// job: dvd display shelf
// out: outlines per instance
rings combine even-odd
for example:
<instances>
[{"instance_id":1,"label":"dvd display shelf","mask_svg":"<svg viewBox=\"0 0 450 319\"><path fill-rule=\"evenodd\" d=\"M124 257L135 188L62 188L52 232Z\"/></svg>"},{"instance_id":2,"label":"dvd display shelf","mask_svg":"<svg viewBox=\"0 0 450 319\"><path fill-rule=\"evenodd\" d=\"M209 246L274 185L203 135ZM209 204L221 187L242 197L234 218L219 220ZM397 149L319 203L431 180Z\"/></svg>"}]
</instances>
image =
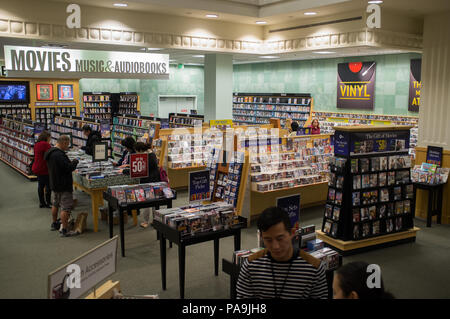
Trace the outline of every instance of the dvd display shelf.
<instances>
[{"instance_id":1,"label":"dvd display shelf","mask_svg":"<svg viewBox=\"0 0 450 319\"><path fill-rule=\"evenodd\" d=\"M119 98L118 114L129 115L139 115L140 111L139 100L139 95L135 92L121 92Z\"/></svg>"},{"instance_id":2,"label":"dvd display shelf","mask_svg":"<svg viewBox=\"0 0 450 319\"><path fill-rule=\"evenodd\" d=\"M313 118L317 118L320 123L321 133L334 134L334 127L337 126L366 125L375 125L379 126L394 125L405 125L412 126L410 133L410 145L409 154L415 158L415 147L417 146L418 130L418 117L411 116L391 115L372 114L350 113L329 112L317 111L313 113Z\"/></svg>"},{"instance_id":3,"label":"dvd display shelf","mask_svg":"<svg viewBox=\"0 0 450 319\"><path fill-rule=\"evenodd\" d=\"M56 114L69 115L76 116L76 107L35 107L35 120L36 122L45 124L46 128L51 128L51 126L53 119L55 115Z\"/></svg>"},{"instance_id":4,"label":"dvd display shelf","mask_svg":"<svg viewBox=\"0 0 450 319\"><path fill-rule=\"evenodd\" d=\"M4 116L9 115L10 115L21 118L30 120L32 119L31 110L28 104L0 104L0 115Z\"/></svg>"},{"instance_id":5,"label":"dvd display shelf","mask_svg":"<svg viewBox=\"0 0 450 319\"><path fill-rule=\"evenodd\" d=\"M97 93L93 92L83 92L83 114L85 118L94 119L112 119L112 113L111 94L107 92L101 92Z\"/></svg>"},{"instance_id":6,"label":"dvd display shelf","mask_svg":"<svg viewBox=\"0 0 450 319\"><path fill-rule=\"evenodd\" d=\"M222 149L223 135L221 130L202 127L197 134L198 128L187 128L160 129L159 133L160 139L154 141L161 144L161 151L164 156L159 156L161 165L167 168L167 172L169 177L171 187L176 188L186 188L188 185L188 178L189 172L205 169L211 150L215 148Z\"/></svg>"},{"instance_id":7,"label":"dvd display shelf","mask_svg":"<svg viewBox=\"0 0 450 319\"><path fill-rule=\"evenodd\" d=\"M87 119L82 117L56 114L54 120L51 126L51 130L52 142L55 143L59 136L63 134L67 134L71 136L72 140L72 146L78 148L85 146L87 139L83 134L82 127L86 124L90 125L93 131L100 131L101 125L101 120ZM101 141L107 141L110 147L111 145L111 138L106 138Z\"/></svg>"},{"instance_id":8,"label":"dvd display shelf","mask_svg":"<svg viewBox=\"0 0 450 319\"><path fill-rule=\"evenodd\" d=\"M209 161L208 159L207 167L210 172L210 179L211 201L214 202L223 201L234 206L238 215L242 215L245 195L247 187L248 175L250 167L249 156L242 152L237 151L229 152L228 162L220 161L218 160L224 158L224 151L217 149L212 149Z\"/></svg>"},{"instance_id":9,"label":"dvd display shelf","mask_svg":"<svg viewBox=\"0 0 450 319\"><path fill-rule=\"evenodd\" d=\"M335 133L335 147L334 156L330 158L329 187L323 220L322 229L318 234L319 238L339 250L344 254L350 254L388 244L392 244L415 240L415 234L417 230L414 226L415 194L410 176L411 158L408 154L410 135L410 126L396 126L376 127L367 125L361 126L338 127Z\"/></svg>"},{"instance_id":10,"label":"dvd display shelf","mask_svg":"<svg viewBox=\"0 0 450 319\"><path fill-rule=\"evenodd\" d=\"M301 127L308 126L311 120L311 115L313 108L313 99L310 94L263 94L241 93L235 93L233 96L233 122L239 125L244 124L269 124L271 118L280 119L282 127L285 127L286 120L290 119L298 122Z\"/></svg>"},{"instance_id":11,"label":"dvd display shelf","mask_svg":"<svg viewBox=\"0 0 450 319\"><path fill-rule=\"evenodd\" d=\"M169 116L169 126L170 128L191 127L202 126L204 121L204 115L189 114L179 113L170 113Z\"/></svg>"},{"instance_id":12,"label":"dvd display shelf","mask_svg":"<svg viewBox=\"0 0 450 319\"><path fill-rule=\"evenodd\" d=\"M251 168L250 179L251 183L250 202L250 213L251 219L255 219L265 208L276 204L277 198L300 194L301 198L301 207L308 207L323 204L326 200L327 192L328 168L328 160L333 154L330 134L317 135L285 137L275 139L269 135L269 139L259 137L256 144L251 142L247 148L250 158Z\"/></svg>"},{"instance_id":13,"label":"dvd display shelf","mask_svg":"<svg viewBox=\"0 0 450 319\"><path fill-rule=\"evenodd\" d=\"M33 152L34 144L34 123L30 120L12 117L13 116L8 116L1 119L0 130L0 159L5 163L32 181L37 178L29 172L29 166L32 161L34 156Z\"/></svg>"},{"instance_id":14,"label":"dvd display shelf","mask_svg":"<svg viewBox=\"0 0 450 319\"><path fill-rule=\"evenodd\" d=\"M121 145L121 141L125 139L127 136L131 136L137 141L151 142L152 148L161 148L161 143L157 142L159 138L160 123L153 117L127 115L115 116L113 122L112 138L113 152L114 156L121 156L125 148ZM155 149L158 159L161 156L160 149L158 153Z\"/></svg>"}]
</instances>

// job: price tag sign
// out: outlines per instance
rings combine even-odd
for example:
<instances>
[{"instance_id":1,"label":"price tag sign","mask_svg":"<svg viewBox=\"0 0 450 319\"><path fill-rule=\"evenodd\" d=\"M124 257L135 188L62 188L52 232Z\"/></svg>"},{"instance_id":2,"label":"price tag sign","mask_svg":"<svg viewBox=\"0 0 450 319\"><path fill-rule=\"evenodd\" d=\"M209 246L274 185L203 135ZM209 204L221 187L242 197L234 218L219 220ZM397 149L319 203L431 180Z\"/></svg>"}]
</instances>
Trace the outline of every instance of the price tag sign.
<instances>
[{"instance_id":1,"label":"price tag sign","mask_svg":"<svg viewBox=\"0 0 450 319\"><path fill-rule=\"evenodd\" d=\"M106 161L108 158L108 143L106 142L100 142L98 143L94 143L93 160L93 162L97 162Z\"/></svg>"},{"instance_id":2,"label":"price tag sign","mask_svg":"<svg viewBox=\"0 0 450 319\"><path fill-rule=\"evenodd\" d=\"M146 153L142 154L131 154L130 157L130 177L133 178L141 178L148 177L149 172L148 171L148 155L149 154Z\"/></svg>"}]
</instances>

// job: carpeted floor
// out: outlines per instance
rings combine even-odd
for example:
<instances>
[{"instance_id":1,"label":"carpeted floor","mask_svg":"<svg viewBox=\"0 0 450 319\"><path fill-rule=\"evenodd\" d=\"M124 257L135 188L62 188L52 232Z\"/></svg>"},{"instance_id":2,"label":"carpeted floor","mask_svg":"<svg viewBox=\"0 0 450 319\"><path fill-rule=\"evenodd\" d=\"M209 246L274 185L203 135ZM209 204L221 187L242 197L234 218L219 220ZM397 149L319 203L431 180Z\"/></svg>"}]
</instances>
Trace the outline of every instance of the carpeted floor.
<instances>
[{"instance_id":1,"label":"carpeted floor","mask_svg":"<svg viewBox=\"0 0 450 319\"><path fill-rule=\"evenodd\" d=\"M57 233L50 231L51 216L50 209L38 208L37 183L31 182L4 164L0 162L0 179L1 183L0 202L0 298L46 298L49 273L109 238L107 222L99 221L99 233L93 233L89 196L80 192L75 192L80 204L74 213L85 211L89 212L87 232L76 237L60 238ZM433 224L431 228L426 228L424 222L416 219L416 226L420 227L416 242L369 252L344 258L344 263L357 260L362 260L380 265L386 286L397 298L450 298L450 277L448 273L450 262L450 226ZM167 250L167 290L163 291L161 287L160 254L155 230L134 227L130 218L126 227L126 249L127 257L118 256L118 271L110 279L119 280L124 294L157 294L162 298L178 298L178 256L176 247ZM213 242L186 247L186 298L229 298L229 277L220 270L218 277L214 276ZM317 228L321 227L323 207L317 207L301 211L301 225L315 224ZM256 246L256 226L243 230L241 248L252 248ZM233 238L220 239L220 258L231 258L233 249ZM187 204L186 192L180 192L174 207ZM115 235L120 230L115 225Z\"/></svg>"}]
</instances>

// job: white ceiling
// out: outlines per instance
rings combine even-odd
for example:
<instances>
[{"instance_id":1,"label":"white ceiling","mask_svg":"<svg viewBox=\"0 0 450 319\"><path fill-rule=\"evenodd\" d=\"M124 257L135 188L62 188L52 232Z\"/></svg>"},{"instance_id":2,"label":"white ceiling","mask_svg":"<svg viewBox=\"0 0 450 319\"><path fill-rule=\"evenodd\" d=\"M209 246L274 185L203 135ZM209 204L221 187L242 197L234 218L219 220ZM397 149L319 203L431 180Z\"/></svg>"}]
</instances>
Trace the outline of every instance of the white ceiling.
<instances>
[{"instance_id":1,"label":"white ceiling","mask_svg":"<svg viewBox=\"0 0 450 319\"><path fill-rule=\"evenodd\" d=\"M120 10L129 10L149 12L202 19L206 19L205 14L212 13L220 15L217 20L248 24L253 24L258 20L268 21L268 25L287 22L291 19L294 20L301 19L307 22L308 19L335 15L351 11L365 10L368 0L95 0L76 0L77 4L113 8ZM421 18L429 14L450 10L450 0L383 0L382 9L399 13L410 17ZM129 7L123 8L115 8L112 4L118 2L127 3ZM308 11L315 11L318 15L310 17L303 15ZM72 3L75 0L51 0L59 2Z\"/></svg>"}]
</instances>

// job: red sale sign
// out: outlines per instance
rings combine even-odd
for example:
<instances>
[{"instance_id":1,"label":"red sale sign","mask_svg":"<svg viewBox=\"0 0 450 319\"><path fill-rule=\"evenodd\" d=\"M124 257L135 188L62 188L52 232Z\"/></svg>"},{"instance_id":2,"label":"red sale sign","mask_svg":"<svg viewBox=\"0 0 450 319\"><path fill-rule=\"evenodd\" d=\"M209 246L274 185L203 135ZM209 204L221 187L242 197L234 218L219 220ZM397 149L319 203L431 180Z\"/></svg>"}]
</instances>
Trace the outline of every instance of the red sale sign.
<instances>
[{"instance_id":1,"label":"red sale sign","mask_svg":"<svg viewBox=\"0 0 450 319\"><path fill-rule=\"evenodd\" d=\"M148 177L149 172L148 171L148 154L146 153L144 154L131 154L130 157L130 177L133 178L141 178Z\"/></svg>"}]
</instances>

